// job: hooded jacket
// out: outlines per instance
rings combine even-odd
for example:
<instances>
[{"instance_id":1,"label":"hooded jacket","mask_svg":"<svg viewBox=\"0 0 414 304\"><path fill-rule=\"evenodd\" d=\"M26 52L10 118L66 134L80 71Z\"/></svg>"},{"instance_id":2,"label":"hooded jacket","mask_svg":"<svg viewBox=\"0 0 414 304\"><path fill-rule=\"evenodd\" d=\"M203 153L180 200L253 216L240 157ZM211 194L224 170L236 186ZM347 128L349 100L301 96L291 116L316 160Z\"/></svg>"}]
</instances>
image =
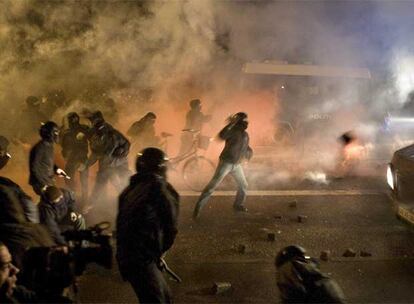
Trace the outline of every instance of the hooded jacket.
<instances>
[{"instance_id":1,"label":"hooded jacket","mask_svg":"<svg viewBox=\"0 0 414 304\"><path fill-rule=\"evenodd\" d=\"M242 162L244 158L248 160L252 157L252 150L249 145L249 136L244 127L239 123L235 124L227 124L220 132L218 137L225 141L225 146L220 156L220 160L230 163L235 164Z\"/></svg>"}]
</instances>

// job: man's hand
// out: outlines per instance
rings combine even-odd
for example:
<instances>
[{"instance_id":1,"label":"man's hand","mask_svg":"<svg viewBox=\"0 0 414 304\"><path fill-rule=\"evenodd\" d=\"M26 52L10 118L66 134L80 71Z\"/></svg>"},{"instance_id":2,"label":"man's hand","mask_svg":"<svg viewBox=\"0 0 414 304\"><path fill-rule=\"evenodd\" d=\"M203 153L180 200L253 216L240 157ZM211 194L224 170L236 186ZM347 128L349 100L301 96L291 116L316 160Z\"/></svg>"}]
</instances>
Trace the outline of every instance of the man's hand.
<instances>
[{"instance_id":1,"label":"man's hand","mask_svg":"<svg viewBox=\"0 0 414 304\"><path fill-rule=\"evenodd\" d=\"M71 179L63 169L59 168L57 168L55 172L58 176L61 176L69 180Z\"/></svg>"}]
</instances>

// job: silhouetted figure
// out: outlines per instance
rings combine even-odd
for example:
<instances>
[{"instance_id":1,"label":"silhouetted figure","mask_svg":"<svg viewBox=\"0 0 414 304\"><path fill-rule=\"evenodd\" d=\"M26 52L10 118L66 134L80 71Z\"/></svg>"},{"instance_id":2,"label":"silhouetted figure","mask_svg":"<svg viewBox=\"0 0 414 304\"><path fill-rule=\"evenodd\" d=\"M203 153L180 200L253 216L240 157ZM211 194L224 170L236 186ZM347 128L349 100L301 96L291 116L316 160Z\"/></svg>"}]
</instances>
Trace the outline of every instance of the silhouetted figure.
<instances>
[{"instance_id":1,"label":"silhouetted figure","mask_svg":"<svg viewBox=\"0 0 414 304\"><path fill-rule=\"evenodd\" d=\"M15 261L19 267L22 265L24 255L28 249L32 247L45 246L53 246L54 243L45 228L39 224L39 216L37 207L33 202L29 195L24 192L21 187L8 178L1 176L0 181L0 240L6 244L12 253ZM0 135L0 169L3 168L11 157L8 155L7 148L4 144L8 142Z\"/></svg>"},{"instance_id":2,"label":"silhouetted figure","mask_svg":"<svg viewBox=\"0 0 414 304\"><path fill-rule=\"evenodd\" d=\"M88 167L92 165L98 161L99 168L97 173L95 185L91 196L90 203L94 200L98 200L102 197L106 197L106 186L109 181L120 191L122 187L122 181L131 175L128 166L128 161L127 157L129 152L130 144L128 140L123 135L104 120L102 113L99 111L92 114L89 118L92 124L92 129L90 133L90 148L92 153L88 161Z\"/></svg>"},{"instance_id":3,"label":"silhouetted figure","mask_svg":"<svg viewBox=\"0 0 414 304\"><path fill-rule=\"evenodd\" d=\"M156 148L145 148L137 159L136 166L137 173L131 177L130 184L122 193L119 198L119 204L117 220L117 252L116 256L122 277L131 284L138 298L140 303L172 303L171 293L159 267L161 257L173 245L177 232L177 220L179 208L179 195L166 178L166 158L164 152Z\"/></svg>"},{"instance_id":4,"label":"silhouetted figure","mask_svg":"<svg viewBox=\"0 0 414 304\"><path fill-rule=\"evenodd\" d=\"M186 123L184 129L185 130L202 131L203 124L208 123L211 119L211 115L204 115L201 111L202 108L200 99L195 99L190 101L190 109L186 115ZM185 153L189 152L192 146L194 140L194 136L197 136L201 133L195 134L195 132L183 132L181 136L181 143L179 155L185 154Z\"/></svg>"},{"instance_id":5,"label":"silhouetted figure","mask_svg":"<svg viewBox=\"0 0 414 304\"><path fill-rule=\"evenodd\" d=\"M149 112L139 120L133 123L127 132L127 134L131 139L134 151L138 152L147 147L159 147L160 143L159 139L156 135L154 126L156 121L156 116L153 112Z\"/></svg>"},{"instance_id":6,"label":"silhouetted figure","mask_svg":"<svg viewBox=\"0 0 414 304\"><path fill-rule=\"evenodd\" d=\"M62 154L66 162L65 171L72 178L66 182L72 190L75 190L75 175L78 170L80 174L80 183L82 191L82 201L85 202L88 197L88 171L87 164L89 147L88 149L89 127L80 123L80 118L78 114L74 112L70 112L67 116L69 127L68 129L63 131L61 143L62 147Z\"/></svg>"}]
</instances>

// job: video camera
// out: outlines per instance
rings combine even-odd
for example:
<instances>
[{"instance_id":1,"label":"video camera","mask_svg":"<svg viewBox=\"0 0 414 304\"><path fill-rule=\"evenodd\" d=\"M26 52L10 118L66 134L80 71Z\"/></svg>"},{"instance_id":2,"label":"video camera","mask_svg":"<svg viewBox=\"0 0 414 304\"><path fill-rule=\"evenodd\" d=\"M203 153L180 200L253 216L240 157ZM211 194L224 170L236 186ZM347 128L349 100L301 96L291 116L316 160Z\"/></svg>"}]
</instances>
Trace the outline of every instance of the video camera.
<instances>
[{"instance_id":1,"label":"video camera","mask_svg":"<svg viewBox=\"0 0 414 304\"><path fill-rule=\"evenodd\" d=\"M95 263L108 269L112 268L112 254L111 235L105 232L111 225L107 222L103 222L84 230L70 230L63 233L68 244L67 248L63 247L36 247L29 249L26 253L23 265L21 280L24 286L39 293L56 295L62 292L65 288L75 284L75 278L83 273L89 263Z\"/></svg>"}]
</instances>

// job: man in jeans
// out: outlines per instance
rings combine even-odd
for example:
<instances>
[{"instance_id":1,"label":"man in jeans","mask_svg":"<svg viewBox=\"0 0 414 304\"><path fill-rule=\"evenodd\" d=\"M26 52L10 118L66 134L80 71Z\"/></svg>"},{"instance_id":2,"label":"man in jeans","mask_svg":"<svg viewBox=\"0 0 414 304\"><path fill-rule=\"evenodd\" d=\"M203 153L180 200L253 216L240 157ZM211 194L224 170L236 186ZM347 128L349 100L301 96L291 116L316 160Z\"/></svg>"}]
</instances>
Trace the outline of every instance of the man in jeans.
<instances>
[{"instance_id":1,"label":"man in jeans","mask_svg":"<svg viewBox=\"0 0 414 304\"><path fill-rule=\"evenodd\" d=\"M225 141L225 146L220 156L218 166L213 177L201 194L196 204L193 214L194 219L198 218L202 209L216 188L220 184L227 174L231 174L236 181L238 186L238 189L233 207L235 211L243 212L247 212L247 209L244 204L248 184L245 177L241 163L244 160L249 160L252 156L252 150L249 146L249 136L246 130L248 126L247 114L243 112L239 112L229 118L228 123L219 133L219 138Z\"/></svg>"}]
</instances>

